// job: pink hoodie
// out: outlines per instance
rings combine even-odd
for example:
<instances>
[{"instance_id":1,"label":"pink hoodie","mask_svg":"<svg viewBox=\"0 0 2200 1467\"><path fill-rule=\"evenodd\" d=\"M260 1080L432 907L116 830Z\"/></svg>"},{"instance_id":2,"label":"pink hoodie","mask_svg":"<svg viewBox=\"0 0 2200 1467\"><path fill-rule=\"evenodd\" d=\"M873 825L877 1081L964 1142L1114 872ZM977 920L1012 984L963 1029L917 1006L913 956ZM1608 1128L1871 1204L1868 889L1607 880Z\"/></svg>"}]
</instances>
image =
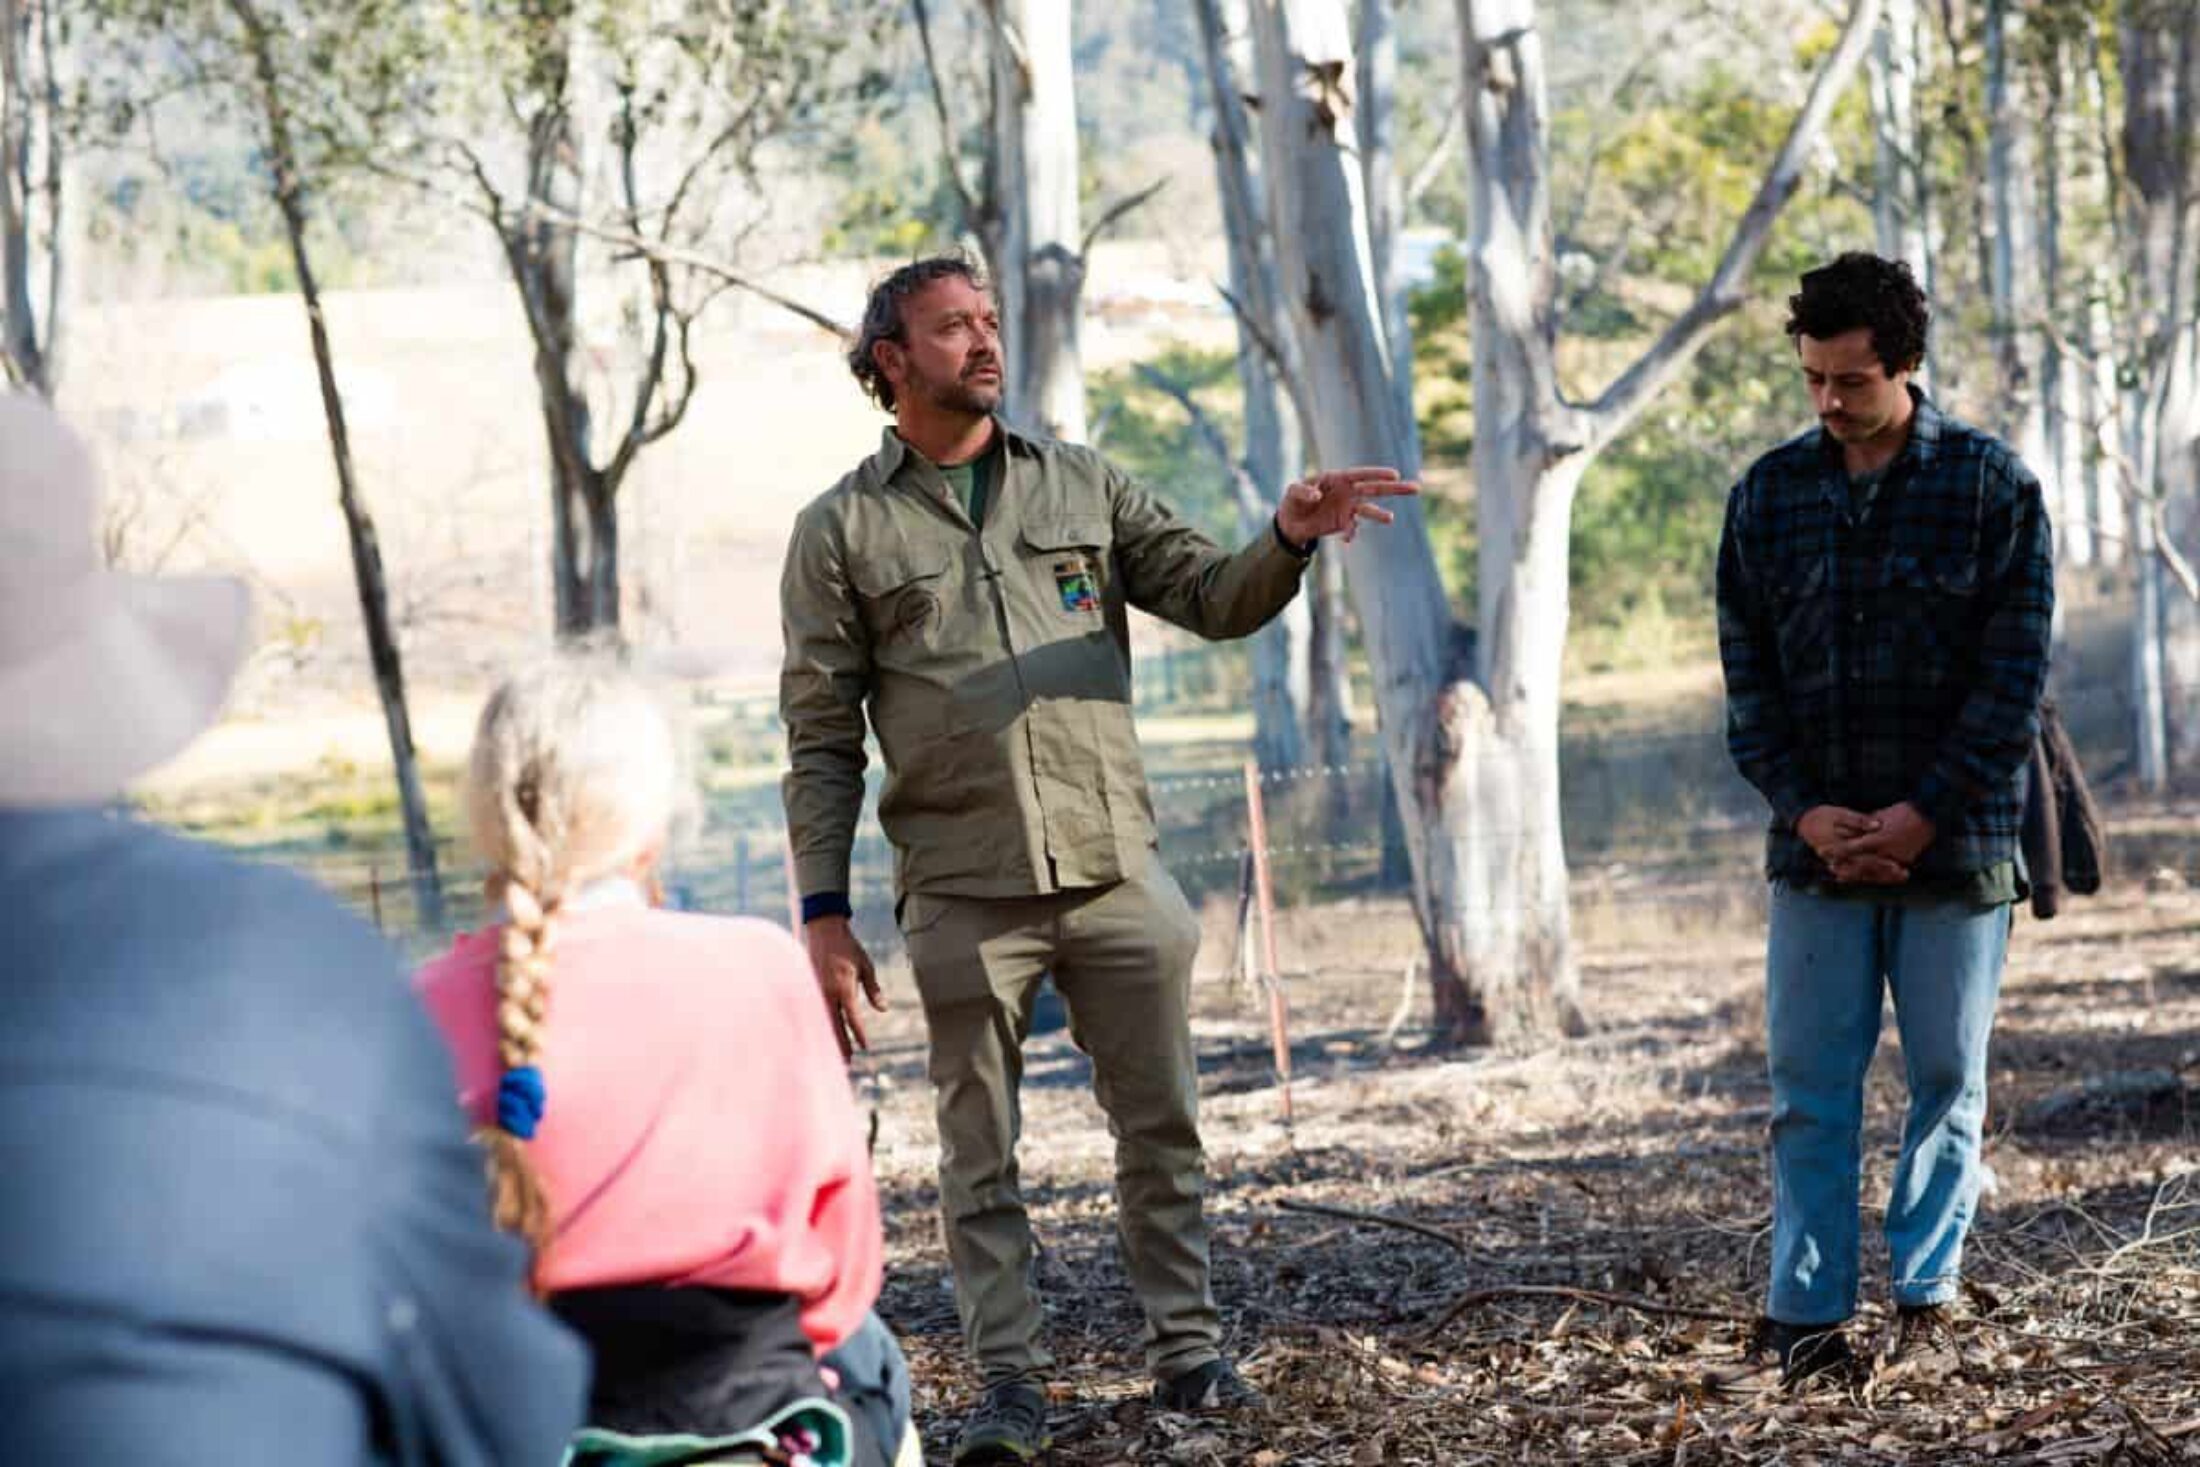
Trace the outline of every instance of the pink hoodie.
<instances>
[{"instance_id":1,"label":"pink hoodie","mask_svg":"<svg viewBox=\"0 0 2200 1467\"><path fill-rule=\"evenodd\" d=\"M784 930L767 922L653 910L631 901L569 910L557 923L541 1069L548 1096L543 1118L529 1151L550 1199L555 1232L537 1271L545 1291L646 1282L784 1292L802 1299L804 1330L821 1354L859 1326L881 1287L882 1243L879 1209L857 1109L806 955ZM417 986L454 1052L462 1102L478 1125L492 1120L500 1075L494 994L498 933L468 934L418 972Z\"/></svg>"}]
</instances>

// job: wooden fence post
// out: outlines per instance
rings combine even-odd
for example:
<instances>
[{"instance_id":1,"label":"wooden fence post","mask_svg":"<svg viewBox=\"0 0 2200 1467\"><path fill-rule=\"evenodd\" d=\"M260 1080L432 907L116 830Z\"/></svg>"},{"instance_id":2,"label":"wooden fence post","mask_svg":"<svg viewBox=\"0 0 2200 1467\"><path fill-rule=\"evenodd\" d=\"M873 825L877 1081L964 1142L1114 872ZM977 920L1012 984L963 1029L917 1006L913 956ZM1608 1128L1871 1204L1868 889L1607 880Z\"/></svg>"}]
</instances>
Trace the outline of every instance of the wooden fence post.
<instances>
[{"instance_id":1,"label":"wooden fence post","mask_svg":"<svg viewBox=\"0 0 2200 1467\"><path fill-rule=\"evenodd\" d=\"M1283 1120L1288 1128L1294 1120L1287 1002L1282 986L1275 939L1272 879L1268 849L1266 818L1258 764L1248 759L1244 766L1248 819L1248 840L1254 868L1256 900L1260 931L1263 979L1268 991L1271 1038Z\"/></svg>"}]
</instances>

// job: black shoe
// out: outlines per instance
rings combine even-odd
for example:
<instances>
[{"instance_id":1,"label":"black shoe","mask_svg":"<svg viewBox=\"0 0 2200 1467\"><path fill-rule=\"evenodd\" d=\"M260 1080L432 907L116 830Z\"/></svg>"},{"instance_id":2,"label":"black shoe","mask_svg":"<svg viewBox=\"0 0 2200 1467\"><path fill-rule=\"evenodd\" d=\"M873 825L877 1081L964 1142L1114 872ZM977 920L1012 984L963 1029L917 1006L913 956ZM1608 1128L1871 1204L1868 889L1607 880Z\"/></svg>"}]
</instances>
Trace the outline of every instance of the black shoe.
<instances>
[{"instance_id":1,"label":"black shoe","mask_svg":"<svg viewBox=\"0 0 2200 1467\"><path fill-rule=\"evenodd\" d=\"M1052 1443L1047 1430L1047 1399L1042 1389L1029 1381L1013 1380L988 1388L966 1421L951 1459L956 1467L974 1467L978 1464L1027 1464L1037 1461Z\"/></svg>"},{"instance_id":2,"label":"black shoe","mask_svg":"<svg viewBox=\"0 0 2200 1467\"><path fill-rule=\"evenodd\" d=\"M1799 1326L1762 1317L1756 1324L1740 1362L1708 1372L1704 1381L1710 1391L1729 1396L1763 1395L1793 1388L1815 1377L1847 1369L1855 1359L1842 1325Z\"/></svg>"},{"instance_id":3,"label":"black shoe","mask_svg":"<svg viewBox=\"0 0 2200 1467\"><path fill-rule=\"evenodd\" d=\"M1152 1403L1169 1411L1194 1413L1265 1410L1266 1398L1226 1361L1218 1358L1165 1381L1157 1382L1152 1393Z\"/></svg>"}]
</instances>

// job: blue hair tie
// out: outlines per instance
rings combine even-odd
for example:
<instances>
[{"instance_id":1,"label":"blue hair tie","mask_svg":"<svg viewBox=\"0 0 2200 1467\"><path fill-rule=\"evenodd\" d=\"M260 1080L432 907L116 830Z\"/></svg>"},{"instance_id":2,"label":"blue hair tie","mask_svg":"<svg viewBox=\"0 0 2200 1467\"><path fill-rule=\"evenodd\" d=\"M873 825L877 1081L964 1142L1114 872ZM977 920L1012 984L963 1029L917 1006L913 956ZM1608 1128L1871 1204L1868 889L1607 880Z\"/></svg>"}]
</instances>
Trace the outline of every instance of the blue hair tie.
<instances>
[{"instance_id":1,"label":"blue hair tie","mask_svg":"<svg viewBox=\"0 0 2200 1467\"><path fill-rule=\"evenodd\" d=\"M535 1135L546 1107L546 1088L540 1069L533 1065L505 1069L500 1080L497 1095L497 1123L499 1128L521 1140L531 1140Z\"/></svg>"}]
</instances>

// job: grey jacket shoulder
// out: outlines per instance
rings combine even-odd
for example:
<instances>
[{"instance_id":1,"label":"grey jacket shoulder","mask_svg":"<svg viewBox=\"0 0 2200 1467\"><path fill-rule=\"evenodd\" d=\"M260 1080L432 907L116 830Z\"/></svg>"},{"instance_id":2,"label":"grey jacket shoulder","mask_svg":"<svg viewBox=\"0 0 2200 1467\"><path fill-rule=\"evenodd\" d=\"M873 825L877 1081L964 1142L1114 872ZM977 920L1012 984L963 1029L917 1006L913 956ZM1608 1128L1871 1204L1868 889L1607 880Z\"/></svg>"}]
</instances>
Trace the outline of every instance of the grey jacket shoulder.
<instances>
[{"instance_id":1,"label":"grey jacket shoulder","mask_svg":"<svg viewBox=\"0 0 2200 1467\"><path fill-rule=\"evenodd\" d=\"M523 1248L490 1228L479 1158L468 1142L446 1053L394 956L372 930L304 880L129 821L81 810L0 813L0 1151L11 1173L0 1193L0 1404L22 1460L478 1463L554 1459L579 1410L586 1368L578 1347L525 1299ZM370 1434L395 1445L394 1455L369 1449Z\"/></svg>"},{"instance_id":2,"label":"grey jacket shoulder","mask_svg":"<svg viewBox=\"0 0 2200 1467\"><path fill-rule=\"evenodd\" d=\"M242 860L138 822L79 811L0 814L0 901L11 916L0 937L11 982L0 990L0 1054L24 1046L252 1092L262 1100L344 1133L388 1123L390 1101L403 1114L416 1087L449 1084L448 1061L411 992L398 958L371 928L319 888L290 872Z\"/></svg>"}]
</instances>

